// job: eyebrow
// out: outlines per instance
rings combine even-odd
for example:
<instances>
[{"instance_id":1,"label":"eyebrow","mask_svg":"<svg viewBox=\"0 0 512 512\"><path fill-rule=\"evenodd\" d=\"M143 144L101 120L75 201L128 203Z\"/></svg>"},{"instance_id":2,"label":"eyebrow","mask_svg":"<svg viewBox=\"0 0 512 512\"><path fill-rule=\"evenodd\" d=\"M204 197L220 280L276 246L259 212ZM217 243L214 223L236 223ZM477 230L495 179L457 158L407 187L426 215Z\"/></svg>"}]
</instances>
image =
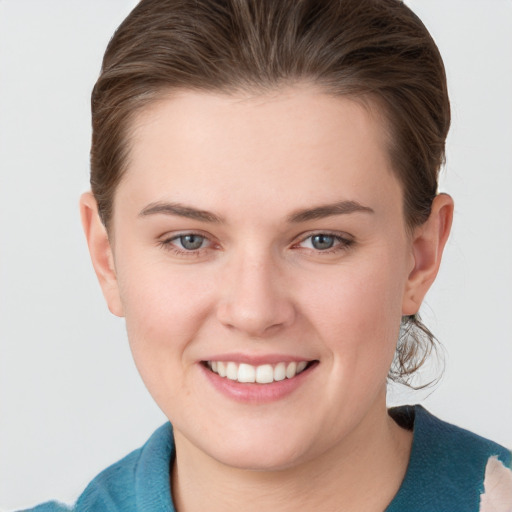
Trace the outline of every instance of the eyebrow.
<instances>
[{"instance_id":1,"label":"eyebrow","mask_svg":"<svg viewBox=\"0 0 512 512\"><path fill-rule=\"evenodd\" d=\"M359 212L372 214L376 212L371 208L363 205L355 201L342 201L331 204L322 205L312 208L304 209L296 211L288 217L288 221L292 223L297 223L326 218L330 216L348 214Z\"/></svg>"},{"instance_id":2,"label":"eyebrow","mask_svg":"<svg viewBox=\"0 0 512 512\"><path fill-rule=\"evenodd\" d=\"M355 201L341 201L332 204L322 205L312 208L297 210L288 217L288 222L293 223L298 223L325 218L330 216L355 213L355 212L374 213L374 210ZM178 203L158 202L150 204L141 210L138 216L143 217L158 214L183 217L210 223L224 223L223 219L211 212L198 209Z\"/></svg>"},{"instance_id":3,"label":"eyebrow","mask_svg":"<svg viewBox=\"0 0 512 512\"><path fill-rule=\"evenodd\" d=\"M151 215L160 214L183 217L210 223L222 223L224 219L210 212L183 205L179 203L157 202L156 203L152 203L147 206L139 213L139 217L143 217Z\"/></svg>"}]
</instances>

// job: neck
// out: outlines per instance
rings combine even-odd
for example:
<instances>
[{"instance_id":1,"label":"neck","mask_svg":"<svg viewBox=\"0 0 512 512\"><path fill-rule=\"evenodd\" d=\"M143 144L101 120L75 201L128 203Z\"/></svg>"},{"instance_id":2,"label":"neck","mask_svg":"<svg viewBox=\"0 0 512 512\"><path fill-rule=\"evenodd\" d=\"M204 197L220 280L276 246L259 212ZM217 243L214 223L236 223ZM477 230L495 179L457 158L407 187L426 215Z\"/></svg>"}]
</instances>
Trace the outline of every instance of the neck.
<instances>
[{"instance_id":1,"label":"neck","mask_svg":"<svg viewBox=\"0 0 512 512\"><path fill-rule=\"evenodd\" d=\"M391 501L398 490L405 474L409 458L412 441L412 433L402 429L389 417L385 406L379 411L373 412L361 422L353 433L327 452L290 468L273 471L254 471L231 467L211 458L193 446L179 432L175 433L177 455L174 465L172 479L173 498L178 512L193 512L207 510L211 512L227 512L271 510L275 512L289 512L298 510L351 511L382 512Z\"/></svg>"}]
</instances>

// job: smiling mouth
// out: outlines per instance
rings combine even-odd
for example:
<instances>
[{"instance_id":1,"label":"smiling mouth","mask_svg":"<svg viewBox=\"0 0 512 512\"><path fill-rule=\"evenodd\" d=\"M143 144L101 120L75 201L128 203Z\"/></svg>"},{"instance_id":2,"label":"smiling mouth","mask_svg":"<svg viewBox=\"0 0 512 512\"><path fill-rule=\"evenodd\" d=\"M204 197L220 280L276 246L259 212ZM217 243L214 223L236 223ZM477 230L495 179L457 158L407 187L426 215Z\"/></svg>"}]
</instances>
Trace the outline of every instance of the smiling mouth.
<instances>
[{"instance_id":1,"label":"smiling mouth","mask_svg":"<svg viewBox=\"0 0 512 512\"><path fill-rule=\"evenodd\" d=\"M207 361L203 363L209 370L221 377L241 383L249 383L268 384L285 380L286 379L292 379L312 366L316 361L280 362L276 364L266 364L255 366L249 364L243 363L216 361Z\"/></svg>"}]
</instances>

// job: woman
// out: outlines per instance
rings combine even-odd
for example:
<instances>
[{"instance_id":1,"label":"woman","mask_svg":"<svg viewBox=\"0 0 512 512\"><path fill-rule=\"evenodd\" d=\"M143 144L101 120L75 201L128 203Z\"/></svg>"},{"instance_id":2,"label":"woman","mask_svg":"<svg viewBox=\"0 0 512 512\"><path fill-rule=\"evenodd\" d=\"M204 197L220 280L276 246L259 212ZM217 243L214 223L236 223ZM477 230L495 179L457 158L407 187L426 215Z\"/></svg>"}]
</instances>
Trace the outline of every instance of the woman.
<instances>
[{"instance_id":1,"label":"woman","mask_svg":"<svg viewBox=\"0 0 512 512\"><path fill-rule=\"evenodd\" d=\"M387 378L408 381L430 350L433 338L416 314L436 275L452 221L453 201L436 189L450 117L444 68L436 46L417 17L397 0L301 2L283 1L180 2L143 0L123 23L108 46L102 72L93 92L92 192L81 197L82 219L92 259L110 311L125 318L134 360L150 393L172 423L160 428L144 446L98 476L79 499L74 510L292 510L301 506L307 510L490 510L490 501L510 508L511 453L503 447L438 420L419 406L386 410ZM58 504L45 504L39 510L61 510ZM492 475L499 475L492 496Z\"/></svg>"}]
</instances>

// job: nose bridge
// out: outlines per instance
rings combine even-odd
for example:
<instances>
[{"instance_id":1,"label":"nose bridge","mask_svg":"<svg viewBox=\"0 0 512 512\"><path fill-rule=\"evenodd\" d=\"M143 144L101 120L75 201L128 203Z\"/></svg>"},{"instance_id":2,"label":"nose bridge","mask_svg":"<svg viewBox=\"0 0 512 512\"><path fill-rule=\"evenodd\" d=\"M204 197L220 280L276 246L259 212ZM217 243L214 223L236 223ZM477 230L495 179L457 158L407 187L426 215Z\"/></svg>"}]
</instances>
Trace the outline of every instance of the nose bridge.
<instances>
[{"instance_id":1,"label":"nose bridge","mask_svg":"<svg viewBox=\"0 0 512 512\"><path fill-rule=\"evenodd\" d=\"M260 337L276 330L279 326L284 327L291 322L295 314L292 302L282 286L281 270L275 256L269 248L254 250L247 246L232 254L224 273L221 294L218 309L218 318L223 324L236 329L254 337Z\"/></svg>"}]
</instances>

